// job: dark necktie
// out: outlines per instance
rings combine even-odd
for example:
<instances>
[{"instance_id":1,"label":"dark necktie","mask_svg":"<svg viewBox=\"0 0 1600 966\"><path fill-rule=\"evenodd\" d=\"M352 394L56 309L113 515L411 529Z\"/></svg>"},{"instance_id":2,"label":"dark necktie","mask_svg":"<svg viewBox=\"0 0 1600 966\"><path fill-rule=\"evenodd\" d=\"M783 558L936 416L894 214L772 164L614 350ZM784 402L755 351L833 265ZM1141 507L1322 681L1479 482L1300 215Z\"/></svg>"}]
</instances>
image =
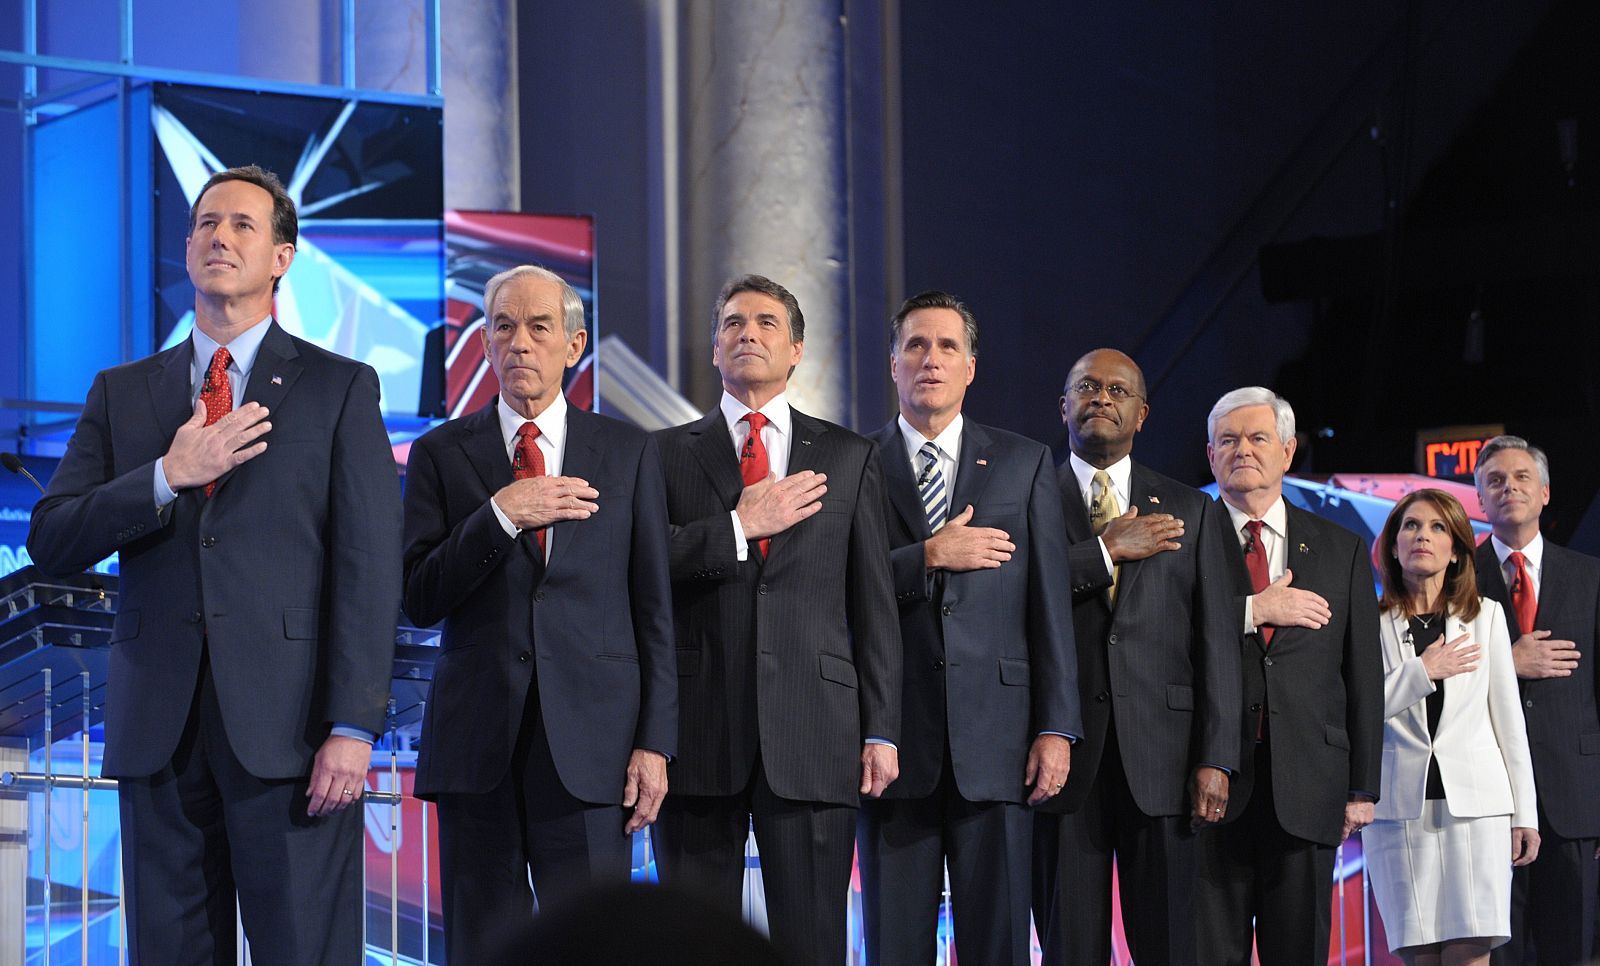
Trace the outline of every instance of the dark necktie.
<instances>
[{"instance_id":1,"label":"dark necktie","mask_svg":"<svg viewBox=\"0 0 1600 966\"><path fill-rule=\"evenodd\" d=\"M1262 536L1263 522L1253 520L1248 522L1245 527L1248 534L1248 540L1244 550L1245 561L1251 578L1253 593L1258 594L1271 584L1268 559ZM1275 629L1269 625L1262 625L1258 628L1262 636L1264 644L1270 644Z\"/></svg>"},{"instance_id":2,"label":"dark necktie","mask_svg":"<svg viewBox=\"0 0 1600 966\"><path fill-rule=\"evenodd\" d=\"M233 360L227 347L218 347L206 372L199 397L204 402L206 411L205 426L211 426L233 410L233 393L230 378L227 370ZM208 498L213 494L217 483L213 481L206 484L205 491Z\"/></svg>"},{"instance_id":3,"label":"dark necktie","mask_svg":"<svg viewBox=\"0 0 1600 966\"><path fill-rule=\"evenodd\" d=\"M532 420L522 424L517 433L517 441L512 463L514 476L517 480L546 475L543 453L535 441L540 434L538 426ZM533 532L542 555L545 549L545 528L539 528Z\"/></svg>"},{"instance_id":4,"label":"dark necktie","mask_svg":"<svg viewBox=\"0 0 1600 966\"><path fill-rule=\"evenodd\" d=\"M920 496L931 532L937 532L946 522L948 506L945 479L939 467L938 448L931 442L924 442L917 454L924 460L917 479Z\"/></svg>"},{"instance_id":5,"label":"dark necktie","mask_svg":"<svg viewBox=\"0 0 1600 966\"><path fill-rule=\"evenodd\" d=\"M749 431L746 440L739 453L739 464L741 479L746 487L756 484L766 479L770 472L768 452L761 434L762 429L770 422L767 417L759 412L752 411L743 417L743 421L749 424ZM759 552L764 560L767 554L771 538L763 538L758 541Z\"/></svg>"},{"instance_id":6,"label":"dark necktie","mask_svg":"<svg viewBox=\"0 0 1600 966\"><path fill-rule=\"evenodd\" d=\"M1537 603L1530 574L1527 568L1525 555L1519 551L1513 551L1508 557L1514 568L1511 592L1512 605L1522 634L1530 633L1534 628L1534 623L1537 610Z\"/></svg>"}]
</instances>

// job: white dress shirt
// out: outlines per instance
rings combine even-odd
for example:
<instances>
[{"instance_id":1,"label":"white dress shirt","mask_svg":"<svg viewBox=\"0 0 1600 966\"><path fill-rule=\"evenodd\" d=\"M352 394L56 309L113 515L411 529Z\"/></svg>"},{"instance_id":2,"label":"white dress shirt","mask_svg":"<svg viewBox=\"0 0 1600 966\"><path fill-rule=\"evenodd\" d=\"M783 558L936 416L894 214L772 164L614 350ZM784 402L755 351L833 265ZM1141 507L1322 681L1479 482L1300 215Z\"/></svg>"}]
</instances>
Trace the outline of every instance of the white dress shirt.
<instances>
[{"instance_id":1,"label":"white dress shirt","mask_svg":"<svg viewBox=\"0 0 1600 966\"><path fill-rule=\"evenodd\" d=\"M1532 587L1536 603L1542 581L1542 560L1543 542L1542 533L1537 532L1531 541L1521 549ZM1509 592L1515 585L1515 566L1508 562L1508 556L1516 550L1504 543L1496 536L1491 536L1492 546L1500 565L1502 574Z\"/></svg>"},{"instance_id":2,"label":"white dress shirt","mask_svg":"<svg viewBox=\"0 0 1600 966\"><path fill-rule=\"evenodd\" d=\"M958 460L964 417L958 412L949 425L933 439L928 439L910 425L903 415L896 417L914 479L919 478L924 463L919 451L927 443L932 443L937 450L936 462L938 470L943 475L947 504L946 519L959 515L966 508L955 506L953 500L958 469Z\"/></svg>"},{"instance_id":3,"label":"white dress shirt","mask_svg":"<svg viewBox=\"0 0 1600 966\"><path fill-rule=\"evenodd\" d=\"M532 421L541 433L534 441L542 455L547 476L561 476L562 472L567 423L568 405L563 393L557 393L555 399ZM513 460L520 427L529 420L511 408L502 395L497 398L497 413L508 462ZM521 532L491 497L491 508L506 533L514 538ZM544 552L547 563L553 544L553 534L548 526L545 531Z\"/></svg>"},{"instance_id":4,"label":"white dress shirt","mask_svg":"<svg viewBox=\"0 0 1600 966\"><path fill-rule=\"evenodd\" d=\"M785 393L779 393L757 410L769 420L762 430L762 441L768 454L769 474L778 480L786 477L792 439L792 415ZM724 390L720 402L720 407L728 427L736 459L749 435L750 425L743 417L753 411ZM741 562L748 559L748 543L736 510L731 512L736 548L736 559Z\"/></svg>"},{"instance_id":5,"label":"white dress shirt","mask_svg":"<svg viewBox=\"0 0 1600 966\"><path fill-rule=\"evenodd\" d=\"M227 370L232 391L232 405L235 410L242 405L248 380L271 319L269 315L237 335L227 346L231 360ZM197 324L191 331L192 356L190 366L190 407L198 399L206 373L217 350L223 346L206 335ZM157 460L154 472L154 498L158 509L163 508L177 498L177 493L170 486L164 472L164 456Z\"/></svg>"},{"instance_id":6,"label":"white dress shirt","mask_svg":"<svg viewBox=\"0 0 1600 966\"><path fill-rule=\"evenodd\" d=\"M1283 576L1287 568L1287 513L1281 495L1260 519L1263 523L1261 538L1267 555L1269 582L1275 582ZM1247 545L1250 538L1245 526L1253 519L1248 514L1224 500L1223 504L1227 510L1241 548ZM1254 594L1246 598L1244 628L1247 633L1255 630L1257 626L1253 619L1253 606Z\"/></svg>"},{"instance_id":7,"label":"white dress shirt","mask_svg":"<svg viewBox=\"0 0 1600 966\"><path fill-rule=\"evenodd\" d=\"M1126 512L1131 505L1131 455L1122 458L1105 469L1122 512ZM1068 464L1075 477L1085 508L1091 508L1093 504L1093 478L1099 470L1073 453L1069 455ZM1107 573L1114 573L1115 566L1107 546L1102 538L1096 537Z\"/></svg>"}]
</instances>

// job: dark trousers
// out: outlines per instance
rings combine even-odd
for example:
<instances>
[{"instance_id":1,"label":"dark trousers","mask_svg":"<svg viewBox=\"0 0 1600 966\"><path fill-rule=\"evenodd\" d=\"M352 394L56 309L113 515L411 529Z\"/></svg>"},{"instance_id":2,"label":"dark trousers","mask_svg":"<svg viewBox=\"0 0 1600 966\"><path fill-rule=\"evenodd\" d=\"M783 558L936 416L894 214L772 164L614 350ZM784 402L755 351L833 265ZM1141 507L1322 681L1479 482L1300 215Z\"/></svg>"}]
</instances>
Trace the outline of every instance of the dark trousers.
<instances>
[{"instance_id":1,"label":"dark trousers","mask_svg":"<svg viewBox=\"0 0 1600 966\"><path fill-rule=\"evenodd\" d=\"M747 836L753 822L759 853L771 943L795 966L842 966L847 952L846 916L857 809L849 806L782 799L771 790L759 760L746 789L734 796L667 795L652 834L662 884L695 893L718 908L737 916L741 913Z\"/></svg>"},{"instance_id":2,"label":"dark trousers","mask_svg":"<svg viewBox=\"0 0 1600 966\"><path fill-rule=\"evenodd\" d=\"M933 793L926 798L867 800L861 806L857 829L867 960L873 966L925 966L935 961L938 917L947 858L952 898L957 958L962 963L1029 966L1029 893L1033 814L1019 803L967 801L958 792L947 750L944 771Z\"/></svg>"},{"instance_id":3,"label":"dark trousers","mask_svg":"<svg viewBox=\"0 0 1600 966\"><path fill-rule=\"evenodd\" d=\"M1324 966L1329 952L1334 847L1302 839L1283 830L1276 816L1269 749L1266 742L1257 745L1254 758L1255 776L1248 804L1239 819L1198 836L1198 868L1194 906L1199 949L1207 962L1243 966L1251 964L1252 919L1260 966Z\"/></svg>"},{"instance_id":4,"label":"dark trousers","mask_svg":"<svg viewBox=\"0 0 1600 966\"><path fill-rule=\"evenodd\" d=\"M1195 963L1197 957L1192 904L1197 844L1186 815L1153 817L1143 814L1131 795L1114 729L1107 739L1098 775L1084 805L1075 813L1064 815L1042 813L1035 816L1034 914L1045 966L1109 962L1111 957L1112 867L1116 866L1126 936L1133 960L1141 966Z\"/></svg>"},{"instance_id":5,"label":"dark trousers","mask_svg":"<svg viewBox=\"0 0 1600 966\"><path fill-rule=\"evenodd\" d=\"M362 959L362 880L363 808L354 806L326 818L307 817L307 779L261 780L246 771L230 748L208 665L204 661L189 717L171 762L151 776L119 779L119 789L129 961L134 966L231 966L237 960L235 901L250 944L252 961L263 966L347 966Z\"/></svg>"},{"instance_id":6,"label":"dark trousers","mask_svg":"<svg viewBox=\"0 0 1600 966\"><path fill-rule=\"evenodd\" d=\"M631 865L631 837L623 833L627 817L620 805L594 805L571 797L557 775L540 713L536 686L530 686L509 771L491 791L481 794L440 794L438 798L441 888L448 963L466 966L490 961L491 950L501 949L507 936L519 934L529 926L536 896L541 908L547 908L599 881L627 882Z\"/></svg>"},{"instance_id":7,"label":"dark trousers","mask_svg":"<svg viewBox=\"0 0 1600 966\"><path fill-rule=\"evenodd\" d=\"M1566 839L1551 829L1541 806L1538 819L1541 842L1538 858L1532 864L1513 869L1510 941L1492 952L1493 966L1569 966L1590 962L1595 944L1597 885L1600 881L1600 865L1594 857L1598 839Z\"/></svg>"}]
</instances>

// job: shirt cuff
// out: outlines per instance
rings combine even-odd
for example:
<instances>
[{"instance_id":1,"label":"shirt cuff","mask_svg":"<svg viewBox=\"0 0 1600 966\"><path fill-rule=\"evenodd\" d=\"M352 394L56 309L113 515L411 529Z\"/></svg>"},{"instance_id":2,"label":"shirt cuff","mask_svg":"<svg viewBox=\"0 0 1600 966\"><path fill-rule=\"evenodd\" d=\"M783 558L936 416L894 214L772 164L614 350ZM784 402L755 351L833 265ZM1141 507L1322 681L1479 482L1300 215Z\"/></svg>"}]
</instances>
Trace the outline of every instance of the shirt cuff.
<instances>
[{"instance_id":1,"label":"shirt cuff","mask_svg":"<svg viewBox=\"0 0 1600 966\"><path fill-rule=\"evenodd\" d=\"M897 745L889 740L873 736L869 736L864 739L864 744L869 744L884 745L897 750Z\"/></svg>"},{"instance_id":2,"label":"shirt cuff","mask_svg":"<svg viewBox=\"0 0 1600 966\"><path fill-rule=\"evenodd\" d=\"M1039 732L1039 736L1049 735L1058 736L1066 738L1069 742L1074 744L1080 740L1080 736L1064 732L1046 730Z\"/></svg>"},{"instance_id":3,"label":"shirt cuff","mask_svg":"<svg viewBox=\"0 0 1600 966\"><path fill-rule=\"evenodd\" d=\"M493 498L491 497L489 501L492 511L506 534L514 539L520 534L521 530L515 526Z\"/></svg>"},{"instance_id":4,"label":"shirt cuff","mask_svg":"<svg viewBox=\"0 0 1600 966\"><path fill-rule=\"evenodd\" d=\"M1107 573L1111 574L1115 573L1115 567L1112 557L1103 537L1097 537L1096 540L1101 550L1103 560Z\"/></svg>"},{"instance_id":5,"label":"shirt cuff","mask_svg":"<svg viewBox=\"0 0 1600 966\"><path fill-rule=\"evenodd\" d=\"M330 737L334 736L354 738L370 744L374 743L376 736L370 732L352 725L341 723L334 723L330 730Z\"/></svg>"},{"instance_id":6,"label":"shirt cuff","mask_svg":"<svg viewBox=\"0 0 1600 966\"><path fill-rule=\"evenodd\" d=\"M735 541L736 557L737 562L745 562L748 558L748 542L744 534L740 520L736 510L730 512Z\"/></svg>"},{"instance_id":7,"label":"shirt cuff","mask_svg":"<svg viewBox=\"0 0 1600 966\"><path fill-rule=\"evenodd\" d=\"M1349 791L1348 800L1353 803L1375 803L1379 797L1376 794L1365 791L1353 789Z\"/></svg>"},{"instance_id":8,"label":"shirt cuff","mask_svg":"<svg viewBox=\"0 0 1600 966\"><path fill-rule=\"evenodd\" d=\"M169 484L164 469L164 457L159 457L155 463L153 478L153 495L156 508L160 510L177 498L177 494Z\"/></svg>"},{"instance_id":9,"label":"shirt cuff","mask_svg":"<svg viewBox=\"0 0 1600 966\"><path fill-rule=\"evenodd\" d=\"M1254 632L1257 628L1253 620L1253 603L1254 595L1250 595L1245 598L1244 617L1244 632L1248 634Z\"/></svg>"},{"instance_id":10,"label":"shirt cuff","mask_svg":"<svg viewBox=\"0 0 1600 966\"><path fill-rule=\"evenodd\" d=\"M1231 777L1233 773L1232 770L1222 766L1207 762L1202 762L1198 767L1203 767L1215 769L1222 772L1226 775Z\"/></svg>"}]
</instances>

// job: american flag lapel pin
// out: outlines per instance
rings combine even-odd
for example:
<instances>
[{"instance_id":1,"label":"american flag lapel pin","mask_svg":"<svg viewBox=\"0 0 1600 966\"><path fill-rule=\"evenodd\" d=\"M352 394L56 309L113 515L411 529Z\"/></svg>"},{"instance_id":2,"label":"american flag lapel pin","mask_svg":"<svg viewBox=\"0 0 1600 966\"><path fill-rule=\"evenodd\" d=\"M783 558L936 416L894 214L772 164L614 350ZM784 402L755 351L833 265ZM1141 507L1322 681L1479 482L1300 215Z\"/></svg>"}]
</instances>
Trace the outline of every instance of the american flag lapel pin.
<instances>
[{"instance_id":1,"label":"american flag lapel pin","mask_svg":"<svg viewBox=\"0 0 1600 966\"><path fill-rule=\"evenodd\" d=\"M1298 544L1298 551L1303 554L1309 553L1309 548L1304 542Z\"/></svg>"},{"instance_id":2,"label":"american flag lapel pin","mask_svg":"<svg viewBox=\"0 0 1600 966\"><path fill-rule=\"evenodd\" d=\"M1150 495L1148 498L1150 503L1159 505L1161 501L1158 496Z\"/></svg>"},{"instance_id":3,"label":"american flag lapel pin","mask_svg":"<svg viewBox=\"0 0 1600 966\"><path fill-rule=\"evenodd\" d=\"M280 386L284 383L281 375L275 374L270 379L271 385Z\"/></svg>"},{"instance_id":4,"label":"american flag lapel pin","mask_svg":"<svg viewBox=\"0 0 1600 966\"><path fill-rule=\"evenodd\" d=\"M976 460L976 465L983 466L987 466L989 461L980 458Z\"/></svg>"}]
</instances>

